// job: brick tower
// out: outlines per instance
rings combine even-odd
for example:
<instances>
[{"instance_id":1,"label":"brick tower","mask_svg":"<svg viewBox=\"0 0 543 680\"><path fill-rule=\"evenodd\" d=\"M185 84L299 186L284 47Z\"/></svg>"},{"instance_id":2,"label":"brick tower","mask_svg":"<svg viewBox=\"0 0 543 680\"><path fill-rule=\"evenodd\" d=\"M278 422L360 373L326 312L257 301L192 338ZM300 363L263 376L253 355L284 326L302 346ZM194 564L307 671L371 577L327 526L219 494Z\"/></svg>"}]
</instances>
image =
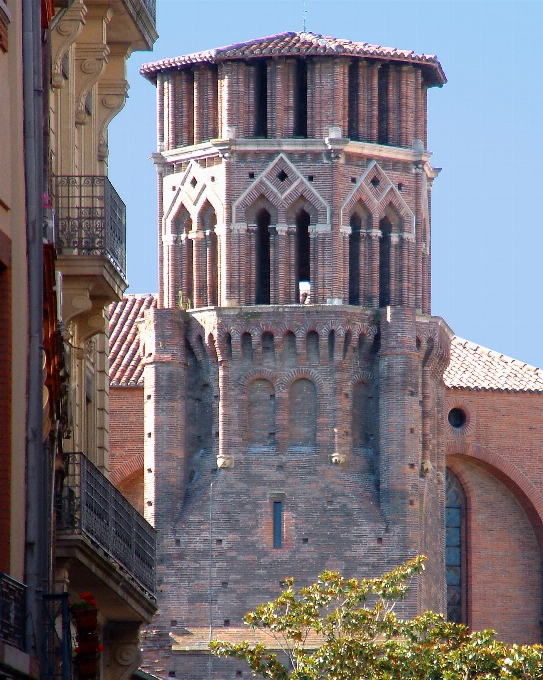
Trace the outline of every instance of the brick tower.
<instances>
[{"instance_id":1,"label":"brick tower","mask_svg":"<svg viewBox=\"0 0 543 680\"><path fill-rule=\"evenodd\" d=\"M425 575L415 583L401 613L409 616L427 608L445 611L444 518L443 372L448 362L451 332L443 321L430 315L430 191L435 176L426 142L426 91L446 82L437 58L307 33L286 33L241 44L149 64L141 70L158 90L159 264L160 288L158 309L149 310L141 327L145 361L145 510L159 532L159 615L147 637L147 659L155 674L194 680L209 672L216 678L231 676L240 663L206 658L208 634L237 637L245 611L279 594L283 578L294 575L298 586L312 582L323 568L356 576L376 575L421 552L429 557Z\"/></svg>"}]
</instances>

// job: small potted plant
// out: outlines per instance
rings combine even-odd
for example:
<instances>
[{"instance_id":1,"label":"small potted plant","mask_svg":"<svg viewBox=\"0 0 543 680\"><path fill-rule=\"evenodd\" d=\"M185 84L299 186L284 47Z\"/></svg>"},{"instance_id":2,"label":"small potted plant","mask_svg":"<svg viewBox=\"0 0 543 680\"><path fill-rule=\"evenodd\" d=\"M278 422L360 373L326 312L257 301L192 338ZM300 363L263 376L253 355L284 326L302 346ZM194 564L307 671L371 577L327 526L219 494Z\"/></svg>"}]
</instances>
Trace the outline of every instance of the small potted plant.
<instances>
[{"instance_id":1,"label":"small potted plant","mask_svg":"<svg viewBox=\"0 0 543 680\"><path fill-rule=\"evenodd\" d=\"M97 602L92 593L84 592L79 595L79 600L71 604L70 611L74 617L78 634L86 634L93 633L98 631L98 607Z\"/></svg>"}]
</instances>

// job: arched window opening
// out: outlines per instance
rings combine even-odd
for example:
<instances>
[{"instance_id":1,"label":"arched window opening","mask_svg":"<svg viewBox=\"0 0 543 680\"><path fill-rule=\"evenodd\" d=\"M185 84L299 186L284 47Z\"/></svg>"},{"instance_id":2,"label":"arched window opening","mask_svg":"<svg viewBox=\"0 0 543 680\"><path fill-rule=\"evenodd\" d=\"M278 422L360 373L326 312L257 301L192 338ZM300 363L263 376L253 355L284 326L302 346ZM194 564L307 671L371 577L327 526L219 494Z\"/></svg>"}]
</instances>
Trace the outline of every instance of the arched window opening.
<instances>
[{"instance_id":1,"label":"arched window opening","mask_svg":"<svg viewBox=\"0 0 543 680\"><path fill-rule=\"evenodd\" d=\"M266 61L260 61L255 64L254 112L254 136L257 137L267 138L268 87L267 66Z\"/></svg>"},{"instance_id":2,"label":"arched window opening","mask_svg":"<svg viewBox=\"0 0 543 680\"><path fill-rule=\"evenodd\" d=\"M350 221L351 231L349 235L349 305L360 305L360 250L361 228L361 217L355 212L351 217Z\"/></svg>"},{"instance_id":3,"label":"arched window opening","mask_svg":"<svg viewBox=\"0 0 543 680\"><path fill-rule=\"evenodd\" d=\"M379 227L380 227L381 235L379 242L379 307L382 308L390 305L391 300L390 289L390 270L391 242L392 224L386 215L380 222Z\"/></svg>"},{"instance_id":4,"label":"arched window opening","mask_svg":"<svg viewBox=\"0 0 543 680\"><path fill-rule=\"evenodd\" d=\"M263 365L275 365L275 352L274 337L271 332L264 332L261 339L262 345L262 361Z\"/></svg>"},{"instance_id":5,"label":"arched window opening","mask_svg":"<svg viewBox=\"0 0 543 680\"><path fill-rule=\"evenodd\" d=\"M241 349L242 363L247 364L253 364L253 350L252 339L251 334L246 332L242 334L241 341Z\"/></svg>"},{"instance_id":6,"label":"arched window opening","mask_svg":"<svg viewBox=\"0 0 543 680\"><path fill-rule=\"evenodd\" d=\"M306 359L308 364L319 364L320 360L320 352L319 343L320 339L318 333L315 331L310 331L306 337Z\"/></svg>"},{"instance_id":7,"label":"arched window opening","mask_svg":"<svg viewBox=\"0 0 543 680\"><path fill-rule=\"evenodd\" d=\"M343 359L346 359L348 355L351 343L352 338L352 334L351 331L347 331L344 337L343 354Z\"/></svg>"},{"instance_id":8,"label":"arched window opening","mask_svg":"<svg viewBox=\"0 0 543 680\"><path fill-rule=\"evenodd\" d=\"M272 383L263 379L259 379L252 382L249 387L248 394L248 442L250 446L262 446L273 445L275 441L275 393Z\"/></svg>"},{"instance_id":9,"label":"arched window opening","mask_svg":"<svg viewBox=\"0 0 543 680\"><path fill-rule=\"evenodd\" d=\"M232 338L230 333L226 333L225 338L226 348L227 358L230 359L232 358Z\"/></svg>"},{"instance_id":10,"label":"arched window opening","mask_svg":"<svg viewBox=\"0 0 543 680\"><path fill-rule=\"evenodd\" d=\"M211 386L207 383L202 385L199 397L196 398L197 412L196 422L198 423L198 444L201 449L208 449L212 447L212 426L213 420L212 405L213 403Z\"/></svg>"},{"instance_id":11,"label":"arched window opening","mask_svg":"<svg viewBox=\"0 0 543 680\"><path fill-rule=\"evenodd\" d=\"M194 250L192 238L187 238L186 243L186 261L185 284L186 306L187 309L192 309L194 302Z\"/></svg>"},{"instance_id":12,"label":"arched window opening","mask_svg":"<svg viewBox=\"0 0 543 680\"><path fill-rule=\"evenodd\" d=\"M296 63L294 86L294 124L293 137L307 137L307 94L308 90L307 81L307 67L305 59L299 59Z\"/></svg>"},{"instance_id":13,"label":"arched window opening","mask_svg":"<svg viewBox=\"0 0 543 680\"><path fill-rule=\"evenodd\" d=\"M255 300L256 304L270 304L270 235L269 228L271 221L271 215L267 210L263 209L256 216L257 225L256 236L256 298Z\"/></svg>"},{"instance_id":14,"label":"arched window opening","mask_svg":"<svg viewBox=\"0 0 543 680\"><path fill-rule=\"evenodd\" d=\"M296 339L294 333L288 330L283 337L283 361L286 367L295 367L298 363L297 352Z\"/></svg>"},{"instance_id":15,"label":"arched window opening","mask_svg":"<svg viewBox=\"0 0 543 680\"><path fill-rule=\"evenodd\" d=\"M447 469L446 476L446 555L445 559L446 567L447 601L447 620L457 623L467 623L467 603L466 552L465 548L466 540L466 497L459 480L451 471Z\"/></svg>"},{"instance_id":16,"label":"arched window opening","mask_svg":"<svg viewBox=\"0 0 543 680\"><path fill-rule=\"evenodd\" d=\"M352 425L353 447L366 447L371 446L374 436L374 431L376 424L372 417L374 413L372 398L372 387L365 382L359 382L354 385L352 397L353 401L352 418Z\"/></svg>"},{"instance_id":17,"label":"arched window opening","mask_svg":"<svg viewBox=\"0 0 543 680\"><path fill-rule=\"evenodd\" d=\"M358 103L359 87L359 62L356 60L349 65L348 78L348 135L351 140L359 140L359 107Z\"/></svg>"},{"instance_id":18,"label":"arched window opening","mask_svg":"<svg viewBox=\"0 0 543 680\"><path fill-rule=\"evenodd\" d=\"M310 238L309 234L310 216L303 208L297 213L296 220L296 288L298 296L298 301L301 301L301 297L303 293L307 293L308 285L310 288Z\"/></svg>"},{"instance_id":19,"label":"arched window opening","mask_svg":"<svg viewBox=\"0 0 543 680\"><path fill-rule=\"evenodd\" d=\"M303 378L294 382L291 386L289 392L289 446L307 446L314 445L316 441L317 405L317 394L315 386L310 380Z\"/></svg>"},{"instance_id":20,"label":"arched window opening","mask_svg":"<svg viewBox=\"0 0 543 680\"><path fill-rule=\"evenodd\" d=\"M379 67L378 76L378 143L383 144L388 144L389 140L389 111L388 100L389 78L389 65L383 64Z\"/></svg>"},{"instance_id":21,"label":"arched window opening","mask_svg":"<svg viewBox=\"0 0 543 680\"><path fill-rule=\"evenodd\" d=\"M328 339L328 353L329 361L332 362L334 361L335 347L335 332L336 331L332 330L329 332Z\"/></svg>"}]
</instances>

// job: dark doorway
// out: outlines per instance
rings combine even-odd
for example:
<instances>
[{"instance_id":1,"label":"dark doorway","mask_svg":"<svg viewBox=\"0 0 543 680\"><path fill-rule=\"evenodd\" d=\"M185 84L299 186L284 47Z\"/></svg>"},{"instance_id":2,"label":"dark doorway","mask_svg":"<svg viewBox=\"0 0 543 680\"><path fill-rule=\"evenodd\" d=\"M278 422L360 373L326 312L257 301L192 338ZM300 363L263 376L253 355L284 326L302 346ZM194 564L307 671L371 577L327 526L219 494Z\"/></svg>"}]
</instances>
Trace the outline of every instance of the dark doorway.
<instances>
[{"instance_id":1,"label":"dark doorway","mask_svg":"<svg viewBox=\"0 0 543 680\"><path fill-rule=\"evenodd\" d=\"M296 292L299 300L300 283L305 282L310 283L310 238L309 234L310 216L303 208L296 216Z\"/></svg>"},{"instance_id":2,"label":"dark doorway","mask_svg":"<svg viewBox=\"0 0 543 680\"><path fill-rule=\"evenodd\" d=\"M349 238L349 305L360 305L360 249L361 227L361 220L358 214L352 214L350 221L351 231Z\"/></svg>"},{"instance_id":3,"label":"dark doorway","mask_svg":"<svg viewBox=\"0 0 543 680\"><path fill-rule=\"evenodd\" d=\"M270 213L263 208L257 215L256 248L256 304L270 304L270 235L269 228L271 221Z\"/></svg>"},{"instance_id":4,"label":"dark doorway","mask_svg":"<svg viewBox=\"0 0 543 680\"><path fill-rule=\"evenodd\" d=\"M391 304L390 287L390 268L391 242L392 224L388 218L384 217L380 222L381 237L379 243L379 307L382 308Z\"/></svg>"}]
</instances>

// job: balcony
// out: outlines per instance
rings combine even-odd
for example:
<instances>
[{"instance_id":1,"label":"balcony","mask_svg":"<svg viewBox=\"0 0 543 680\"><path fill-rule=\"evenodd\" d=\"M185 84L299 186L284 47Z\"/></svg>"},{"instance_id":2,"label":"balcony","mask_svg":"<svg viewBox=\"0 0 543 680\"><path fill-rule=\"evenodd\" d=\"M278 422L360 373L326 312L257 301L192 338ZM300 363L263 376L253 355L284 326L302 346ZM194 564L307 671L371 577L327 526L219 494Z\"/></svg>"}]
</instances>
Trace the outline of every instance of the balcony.
<instances>
[{"instance_id":1,"label":"balcony","mask_svg":"<svg viewBox=\"0 0 543 680\"><path fill-rule=\"evenodd\" d=\"M0 573L0 641L16 648L20 650L24 650L25 638L25 598L26 586L18 581L3 573Z\"/></svg>"},{"instance_id":2,"label":"balcony","mask_svg":"<svg viewBox=\"0 0 543 680\"><path fill-rule=\"evenodd\" d=\"M100 609L110 620L136 620L138 612L142 620L148 620L155 610L156 531L135 509L83 453L70 454L63 490L56 497L57 524L56 549L57 564L65 559L69 575L70 591L89 590L95 594L100 604Z\"/></svg>"},{"instance_id":3,"label":"balcony","mask_svg":"<svg viewBox=\"0 0 543 680\"><path fill-rule=\"evenodd\" d=\"M107 30L108 44L117 43L127 43L131 44L131 50L151 50L158 36L156 29L156 0L124 0L120 3L115 3L112 17ZM98 4L103 0L86 0L87 5Z\"/></svg>"},{"instance_id":4,"label":"balcony","mask_svg":"<svg viewBox=\"0 0 543 680\"><path fill-rule=\"evenodd\" d=\"M55 204L57 223L56 247L59 255L76 255L108 258L124 279L126 267L126 210L125 205L106 176L57 176L56 180L55 193Z\"/></svg>"}]
</instances>

